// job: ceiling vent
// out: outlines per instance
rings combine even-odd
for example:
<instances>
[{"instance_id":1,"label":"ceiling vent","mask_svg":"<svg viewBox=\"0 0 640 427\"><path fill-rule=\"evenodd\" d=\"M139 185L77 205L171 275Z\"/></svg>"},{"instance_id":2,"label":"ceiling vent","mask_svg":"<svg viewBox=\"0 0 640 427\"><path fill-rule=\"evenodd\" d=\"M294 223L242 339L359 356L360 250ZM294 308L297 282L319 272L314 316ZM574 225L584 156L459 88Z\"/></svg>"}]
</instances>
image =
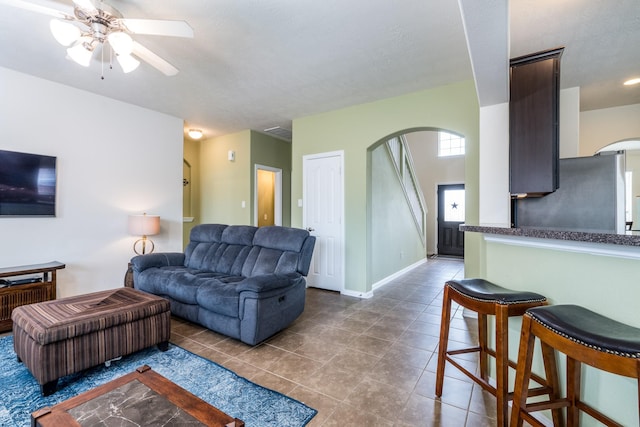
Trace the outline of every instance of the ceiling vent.
<instances>
[{"instance_id":1,"label":"ceiling vent","mask_svg":"<svg viewBox=\"0 0 640 427\"><path fill-rule=\"evenodd\" d=\"M273 136L283 139L287 141L291 141L292 139L292 131L278 126L277 126L269 128L265 129L264 128L264 132Z\"/></svg>"}]
</instances>

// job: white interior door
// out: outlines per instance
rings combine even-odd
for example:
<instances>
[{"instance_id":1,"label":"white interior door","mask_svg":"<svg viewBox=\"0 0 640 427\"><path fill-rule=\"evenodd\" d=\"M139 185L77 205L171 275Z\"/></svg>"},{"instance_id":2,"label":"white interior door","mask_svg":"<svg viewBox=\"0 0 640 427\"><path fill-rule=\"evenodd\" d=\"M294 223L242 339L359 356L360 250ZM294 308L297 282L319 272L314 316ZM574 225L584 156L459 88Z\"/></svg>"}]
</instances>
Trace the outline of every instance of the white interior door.
<instances>
[{"instance_id":1,"label":"white interior door","mask_svg":"<svg viewBox=\"0 0 640 427\"><path fill-rule=\"evenodd\" d=\"M344 288L344 220L343 203L344 186L342 170L344 153L340 151L306 156L303 157L303 217L304 225L316 238L316 243L310 269L307 280L309 286L341 292Z\"/></svg>"}]
</instances>

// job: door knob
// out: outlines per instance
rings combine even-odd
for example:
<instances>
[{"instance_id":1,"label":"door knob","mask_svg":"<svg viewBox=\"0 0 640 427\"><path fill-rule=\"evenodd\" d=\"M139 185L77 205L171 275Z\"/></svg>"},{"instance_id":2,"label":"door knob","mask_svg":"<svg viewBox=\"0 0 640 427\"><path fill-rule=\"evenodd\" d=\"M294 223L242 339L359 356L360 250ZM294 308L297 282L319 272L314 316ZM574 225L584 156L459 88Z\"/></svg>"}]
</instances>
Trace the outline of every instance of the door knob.
<instances>
[{"instance_id":1,"label":"door knob","mask_svg":"<svg viewBox=\"0 0 640 427\"><path fill-rule=\"evenodd\" d=\"M311 232L316 230L310 227L308 227L307 230L307 231Z\"/></svg>"}]
</instances>

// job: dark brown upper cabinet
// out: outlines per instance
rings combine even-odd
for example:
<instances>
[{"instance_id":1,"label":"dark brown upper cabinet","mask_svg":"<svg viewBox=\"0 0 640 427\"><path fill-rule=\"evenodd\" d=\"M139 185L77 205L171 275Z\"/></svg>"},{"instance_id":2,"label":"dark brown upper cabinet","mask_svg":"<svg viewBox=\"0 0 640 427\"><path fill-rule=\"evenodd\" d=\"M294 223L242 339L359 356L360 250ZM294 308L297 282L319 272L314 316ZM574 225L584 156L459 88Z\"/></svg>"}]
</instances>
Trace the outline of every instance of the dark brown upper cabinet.
<instances>
[{"instance_id":1,"label":"dark brown upper cabinet","mask_svg":"<svg viewBox=\"0 0 640 427\"><path fill-rule=\"evenodd\" d=\"M552 192L559 188L558 168L559 164L559 100L560 58L565 48L561 47L516 58L510 59L510 99L509 103L510 123L510 192L513 197L539 197Z\"/></svg>"}]
</instances>

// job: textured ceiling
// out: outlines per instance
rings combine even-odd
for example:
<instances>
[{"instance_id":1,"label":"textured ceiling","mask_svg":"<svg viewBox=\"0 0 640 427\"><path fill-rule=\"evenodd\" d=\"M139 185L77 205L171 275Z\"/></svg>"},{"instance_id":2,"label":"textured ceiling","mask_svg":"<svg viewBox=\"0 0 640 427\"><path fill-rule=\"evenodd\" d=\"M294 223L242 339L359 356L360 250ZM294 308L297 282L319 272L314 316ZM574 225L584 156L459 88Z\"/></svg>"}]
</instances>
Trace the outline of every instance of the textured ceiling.
<instances>
[{"instance_id":1,"label":"textured ceiling","mask_svg":"<svg viewBox=\"0 0 640 427\"><path fill-rule=\"evenodd\" d=\"M135 39L177 67L181 73L169 78L146 64L126 76L115 64L113 71L96 56L88 70L66 59L64 47L58 45L49 32L49 17L5 5L7 0L0 0L0 66L16 70L185 119L186 127L201 127L209 137L248 129L263 130L276 125L290 129L291 119L475 78L482 106L505 101L507 58L563 45L562 87L581 86L583 110L640 102L640 87L621 92L620 80L640 72L640 1L618 0L614 3L583 0L511 0L460 0L464 15L454 0L326 0L321 2L305 0L179 0L112 0L107 2L128 18L179 19L187 21L194 29L195 39L135 35ZM72 1L29 0L45 6L70 11ZM468 50L463 15L470 43ZM99 79L104 65L104 80Z\"/></svg>"}]
</instances>

